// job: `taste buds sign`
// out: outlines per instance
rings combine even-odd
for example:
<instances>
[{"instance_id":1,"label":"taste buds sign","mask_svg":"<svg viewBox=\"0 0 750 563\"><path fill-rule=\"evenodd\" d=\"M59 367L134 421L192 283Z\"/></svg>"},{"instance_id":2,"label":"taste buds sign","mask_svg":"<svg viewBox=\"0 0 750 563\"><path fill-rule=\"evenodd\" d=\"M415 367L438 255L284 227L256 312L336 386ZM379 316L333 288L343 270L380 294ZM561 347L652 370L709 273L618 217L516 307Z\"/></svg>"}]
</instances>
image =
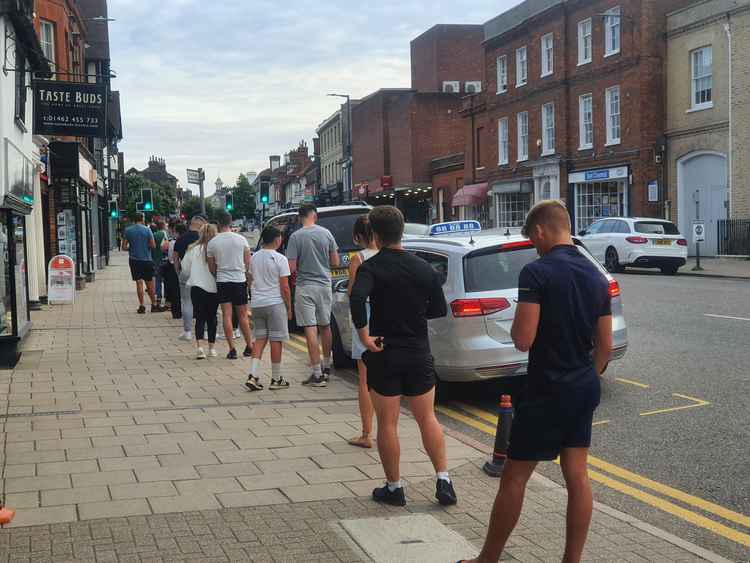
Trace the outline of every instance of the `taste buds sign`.
<instances>
[{"instance_id":1,"label":"taste buds sign","mask_svg":"<svg viewBox=\"0 0 750 563\"><path fill-rule=\"evenodd\" d=\"M34 134L82 137L105 137L105 101L106 92L104 84L97 84L36 80L34 84Z\"/></svg>"}]
</instances>

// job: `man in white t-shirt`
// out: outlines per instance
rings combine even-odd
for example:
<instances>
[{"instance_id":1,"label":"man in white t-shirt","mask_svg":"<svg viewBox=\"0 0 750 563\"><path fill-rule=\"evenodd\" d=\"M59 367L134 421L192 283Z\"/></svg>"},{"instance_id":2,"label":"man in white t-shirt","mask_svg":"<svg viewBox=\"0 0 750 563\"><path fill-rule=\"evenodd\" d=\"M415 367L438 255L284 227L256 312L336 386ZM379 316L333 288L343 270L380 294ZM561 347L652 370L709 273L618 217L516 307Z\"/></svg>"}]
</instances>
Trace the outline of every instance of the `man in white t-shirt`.
<instances>
[{"instance_id":1,"label":"man in white t-shirt","mask_svg":"<svg viewBox=\"0 0 750 563\"><path fill-rule=\"evenodd\" d=\"M232 308L236 306L239 319L239 325L247 346L242 354L246 357L252 356L252 338L249 324L247 307L248 301L247 274L250 265L251 255L249 244L246 238L239 234L231 232L232 216L226 212L221 212L218 218L219 234L210 241L207 246L207 253L209 268L216 276L218 300L222 310L224 332L230 348L227 359L238 359L237 351L235 347L232 323Z\"/></svg>"},{"instance_id":2,"label":"man in white t-shirt","mask_svg":"<svg viewBox=\"0 0 750 563\"><path fill-rule=\"evenodd\" d=\"M263 390L263 386L259 379L260 362L266 343L270 341L272 369L272 374L269 390L288 389L289 384L281 374L282 343L288 340L288 322L292 317L291 295L289 283L290 269L287 258L277 251L282 242L282 233L275 227L267 226L261 234L262 249L254 254L251 265L252 295L251 305L253 317L255 343L251 368L246 386L251 391Z\"/></svg>"}]
</instances>

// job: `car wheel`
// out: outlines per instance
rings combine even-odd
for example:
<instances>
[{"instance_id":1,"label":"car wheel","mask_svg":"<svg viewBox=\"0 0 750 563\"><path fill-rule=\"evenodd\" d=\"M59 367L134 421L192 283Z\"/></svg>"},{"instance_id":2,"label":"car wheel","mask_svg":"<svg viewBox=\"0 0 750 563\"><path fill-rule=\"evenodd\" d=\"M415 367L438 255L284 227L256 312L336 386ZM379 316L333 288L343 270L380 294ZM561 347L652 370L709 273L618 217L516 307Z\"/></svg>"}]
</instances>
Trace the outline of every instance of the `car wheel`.
<instances>
[{"instance_id":1,"label":"car wheel","mask_svg":"<svg viewBox=\"0 0 750 563\"><path fill-rule=\"evenodd\" d=\"M340 333L334 317L331 320L332 342L332 351L334 368L339 369L348 369L353 367L355 363L350 357L346 355Z\"/></svg>"},{"instance_id":2,"label":"car wheel","mask_svg":"<svg viewBox=\"0 0 750 563\"><path fill-rule=\"evenodd\" d=\"M674 266L667 266L665 267L661 267L660 269L662 274L669 275L675 275L680 267Z\"/></svg>"},{"instance_id":3,"label":"car wheel","mask_svg":"<svg viewBox=\"0 0 750 563\"><path fill-rule=\"evenodd\" d=\"M618 273L622 271L622 266L620 265L619 258L617 252L613 247L609 247L605 254L605 266L607 270L611 273Z\"/></svg>"}]
</instances>

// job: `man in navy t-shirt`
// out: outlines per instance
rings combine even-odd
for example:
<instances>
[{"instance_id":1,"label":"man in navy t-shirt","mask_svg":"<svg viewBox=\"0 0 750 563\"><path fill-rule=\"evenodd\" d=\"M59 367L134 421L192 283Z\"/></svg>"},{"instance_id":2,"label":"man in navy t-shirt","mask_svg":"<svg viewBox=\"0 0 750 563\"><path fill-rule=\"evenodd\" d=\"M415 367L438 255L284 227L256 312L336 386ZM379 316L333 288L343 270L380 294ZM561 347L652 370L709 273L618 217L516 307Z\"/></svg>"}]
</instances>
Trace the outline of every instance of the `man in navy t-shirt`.
<instances>
[{"instance_id":1,"label":"man in navy t-shirt","mask_svg":"<svg viewBox=\"0 0 750 563\"><path fill-rule=\"evenodd\" d=\"M498 561L506 542L520 515L526 484L538 462L559 457L568 492L567 531L564 561L579 561L585 544L593 503L587 468L593 415L600 398L600 378L609 360L612 344L611 300L607 277L573 244L569 214L560 201L543 201L536 205L527 217L523 232L533 243L541 258L525 266L520 275L518 305L511 333L516 349L529 352L528 374L524 391L517 403L511 433L508 455L485 544L477 561Z\"/></svg>"},{"instance_id":2,"label":"man in navy t-shirt","mask_svg":"<svg viewBox=\"0 0 750 563\"><path fill-rule=\"evenodd\" d=\"M144 225L144 214L136 213L134 217L134 224L125 229L123 245L123 250L129 250L129 263L132 279L136 282L138 299L140 305L137 312L142 315L146 312L144 304L144 282L152 305L152 312L156 312L155 308L156 304L154 290L154 265L151 252L155 245L155 241L152 231Z\"/></svg>"}]
</instances>

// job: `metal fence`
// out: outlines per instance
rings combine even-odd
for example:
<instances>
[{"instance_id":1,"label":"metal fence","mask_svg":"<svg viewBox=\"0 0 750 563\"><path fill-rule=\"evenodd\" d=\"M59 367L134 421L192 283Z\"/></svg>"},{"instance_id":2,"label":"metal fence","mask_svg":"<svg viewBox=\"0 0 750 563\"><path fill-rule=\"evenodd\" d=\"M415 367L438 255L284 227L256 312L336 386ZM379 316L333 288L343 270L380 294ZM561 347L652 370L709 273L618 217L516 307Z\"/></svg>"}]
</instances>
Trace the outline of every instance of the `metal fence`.
<instances>
[{"instance_id":1,"label":"metal fence","mask_svg":"<svg viewBox=\"0 0 750 563\"><path fill-rule=\"evenodd\" d=\"M730 219L728 220L720 220L717 222L718 232L718 255L750 255L750 219Z\"/></svg>"}]
</instances>

